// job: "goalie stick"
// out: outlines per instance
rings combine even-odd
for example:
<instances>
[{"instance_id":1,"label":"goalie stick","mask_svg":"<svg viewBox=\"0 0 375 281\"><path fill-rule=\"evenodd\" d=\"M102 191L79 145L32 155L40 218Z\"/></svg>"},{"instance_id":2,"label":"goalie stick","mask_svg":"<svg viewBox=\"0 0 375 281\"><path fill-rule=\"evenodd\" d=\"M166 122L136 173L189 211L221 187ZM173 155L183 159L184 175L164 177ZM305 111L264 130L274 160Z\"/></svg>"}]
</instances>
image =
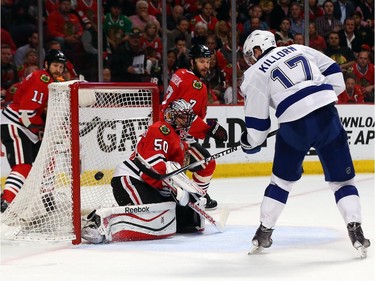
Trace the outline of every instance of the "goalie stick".
<instances>
[{"instance_id":1,"label":"goalie stick","mask_svg":"<svg viewBox=\"0 0 375 281\"><path fill-rule=\"evenodd\" d=\"M163 180L171 177L179 173L184 172L193 168L201 165L210 161L221 157L231 153L237 150L240 145L239 143L238 145L227 149L212 155L208 157L190 164L186 166L169 173L162 175L150 169L146 174L147 174L152 177L159 180ZM267 135L267 138L271 137L275 135L276 135L278 130L274 130ZM142 163L145 160L139 158L139 159ZM139 155L138 153L137 153L136 154L137 159Z\"/></svg>"},{"instance_id":2,"label":"goalie stick","mask_svg":"<svg viewBox=\"0 0 375 281\"><path fill-rule=\"evenodd\" d=\"M227 219L229 215L229 209L227 208L223 208L220 214L219 220L216 220L203 209L199 206L193 202L189 202L188 205L194 211L205 218L208 222L216 228L219 232L223 232ZM136 156L139 161L140 161L144 168L140 170L148 175L152 177L151 173L157 175L161 176L160 175L159 173L155 172L148 162L139 154L136 151ZM189 192L196 200L198 199L197 195L193 193ZM166 184L172 189L168 183Z\"/></svg>"}]
</instances>

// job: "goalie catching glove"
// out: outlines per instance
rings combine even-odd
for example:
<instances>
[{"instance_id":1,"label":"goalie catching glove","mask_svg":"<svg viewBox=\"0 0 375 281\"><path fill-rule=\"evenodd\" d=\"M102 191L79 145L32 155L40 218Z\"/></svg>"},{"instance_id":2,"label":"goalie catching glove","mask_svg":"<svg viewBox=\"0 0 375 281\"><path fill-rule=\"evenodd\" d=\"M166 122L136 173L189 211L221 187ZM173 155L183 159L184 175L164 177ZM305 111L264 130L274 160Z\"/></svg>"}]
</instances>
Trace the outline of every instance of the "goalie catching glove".
<instances>
[{"instance_id":1,"label":"goalie catching glove","mask_svg":"<svg viewBox=\"0 0 375 281\"><path fill-rule=\"evenodd\" d=\"M248 141L247 135L248 136L246 131L242 133L240 141L240 144L243 151L244 152L248 154L253 154L257 153L261 150L261 146L252 147Z\"/></svg>"},{"instance_id":2,"label":"goalie catching glove","mask_svg":"<svg viewBox=\"0 0 375 281\"><path fill-rule=\"evenodd\" d=\"M227 141L228 137L227 131L218 123L215 121L211 121L213 122L208 122L208 124L210 127L207 132L206 134L210 137L214 138L216 140L217 144L221 144L226 141Z\"/></svg>"}]
</instances>

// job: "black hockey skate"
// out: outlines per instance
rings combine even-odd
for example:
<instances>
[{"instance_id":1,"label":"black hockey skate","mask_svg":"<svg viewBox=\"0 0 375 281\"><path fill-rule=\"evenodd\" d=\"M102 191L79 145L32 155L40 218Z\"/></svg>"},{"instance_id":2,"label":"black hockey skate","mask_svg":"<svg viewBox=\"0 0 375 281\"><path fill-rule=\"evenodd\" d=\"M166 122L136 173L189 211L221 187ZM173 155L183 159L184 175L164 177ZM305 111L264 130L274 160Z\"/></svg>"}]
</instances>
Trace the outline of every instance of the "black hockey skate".
<instances>
[{"instance_id":1,"label":"black hockey skate","mask_svg":"<svg viewBox=\"0 0 375 281\"><path fill-rule=\"evenodd\" d=\"M355 248L360 252L360 257L362 258L366 258L367 256L367 248L371 245L370 240L365 238L361 226L361 224L356 222L352 222L347 225L347 227L349 236L354 247Z\"/></svg>"},{"instance_id":2,"label":"black hockey skate","mask_svg":"<svg viewBox=\"0 0 375 281\"><path fill-rule=\"evenodd\" d=\"M203 197L205 197L207 201L205 205L205 209L208 210L213 210L217 208L218 204L216 200L211 199L211 198L208 193Z\"/></svg>"},{"instance_id":3,"label":"black hockey skate","mask_svg":"<svg viewBox=\"0 0 375 281\"><path fill-rule=\"evenodd\" d=\"M10 203L5 200L6 199L1 198L1 213L5 212L5 211L8 207Z\"/></svg>"},{"instance_id":4,"label":"black hockey skate","mask_svg":"<svg viewBox=\"0 0 375 281\"><path fill-rule=\"evenodd\" d=\"M264 248L268 248L272 245L273 241L271 238L272 232L273 234L273 229L267 228L261 224L257 230L252 240L252 244L255 246L250 250L249 254L256 254L261 252Z\"/></svg>"}]
</instances>

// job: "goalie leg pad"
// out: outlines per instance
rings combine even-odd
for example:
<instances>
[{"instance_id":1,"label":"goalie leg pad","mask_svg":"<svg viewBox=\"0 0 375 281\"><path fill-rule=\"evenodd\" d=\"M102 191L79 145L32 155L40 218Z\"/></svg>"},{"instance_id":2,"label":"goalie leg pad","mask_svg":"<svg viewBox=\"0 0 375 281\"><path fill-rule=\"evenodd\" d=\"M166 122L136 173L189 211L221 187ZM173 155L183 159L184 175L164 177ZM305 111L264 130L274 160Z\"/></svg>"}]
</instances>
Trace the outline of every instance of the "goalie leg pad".
<instances>
[{"instance_id":1,"label":"goalie leg pad","mask_svg":"<svg viewBox=\"0 0 375 281\"><path fill-rule=\"evenodd\" d=\"M97 228L99 234L104 236L106 241L115 241L115 242L130 241L160 239L168 237L176 233L176 219L175 210L176 204L173 202L164 202L164 203L137 205L98 209L95 214L100 217L100 222Z\"/></svg>"}]
</instances>

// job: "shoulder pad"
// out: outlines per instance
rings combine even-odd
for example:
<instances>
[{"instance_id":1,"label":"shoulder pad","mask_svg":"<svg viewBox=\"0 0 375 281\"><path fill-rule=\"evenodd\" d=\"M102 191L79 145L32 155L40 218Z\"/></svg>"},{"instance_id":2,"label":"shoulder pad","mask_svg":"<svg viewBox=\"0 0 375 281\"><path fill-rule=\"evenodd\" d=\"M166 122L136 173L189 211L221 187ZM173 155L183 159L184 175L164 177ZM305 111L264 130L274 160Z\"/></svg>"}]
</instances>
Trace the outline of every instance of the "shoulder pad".
<instances>
[{"instance_id":1,"label":"shoulder pad","mask_svg":"<svg viewBox=\"0 0 375 281\"><path fill-rule=\"evenodd\" d=\"M203 83L201 81L197 80L193 80L193 85L192 83L193 88L198 90L202 89L203 85Z\"/></svg>"},{"instance_id":2,"label":"shoulder pad","mask_svg":"<svg viewBox=\"0 0 375 281\"><path fill-rule=\"evenodd\" d=\"M166 125L162 125L159 127L159 131L160 130L162 134L166 135L170 134L171 131L170 130Z\"/></svg>"},{"instance_id":3,"label":"shoulder pad","mask_svg":"<svg viewBox=\"0 0 375 281\"><path fill-rule=\"evenodd\" d=\"M50 81L50 77L45 74L42 74L40 78L40 80L44 82L44 83L48 83Z\"/></svg>"}]
</instances>

